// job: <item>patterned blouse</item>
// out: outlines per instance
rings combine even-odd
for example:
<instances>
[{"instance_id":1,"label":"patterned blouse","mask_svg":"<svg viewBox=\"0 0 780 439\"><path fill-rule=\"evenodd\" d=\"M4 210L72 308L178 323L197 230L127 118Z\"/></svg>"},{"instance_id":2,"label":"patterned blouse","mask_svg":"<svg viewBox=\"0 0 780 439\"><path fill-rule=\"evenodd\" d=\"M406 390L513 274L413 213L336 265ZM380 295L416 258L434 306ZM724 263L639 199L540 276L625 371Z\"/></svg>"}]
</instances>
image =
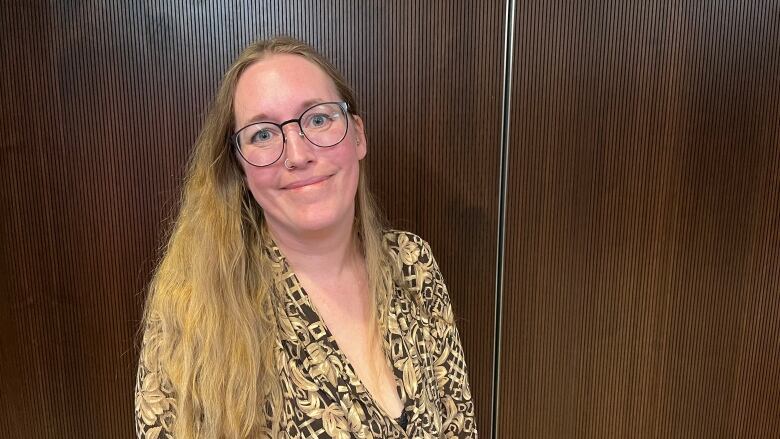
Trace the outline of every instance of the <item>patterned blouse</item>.
<instances>
[{"instance_id":1,"label":"patterned blouse","mask_svg":"<svg viewBox=\"0 0 780 439\"><path fill-rule=\"evenodd\" d=\"M390 357L400 399L405 405L403 421L388 416L362 384L351 364L336 342L278 248L270 247L269 253L277 271L276 314L279 329L275 352L280 379L283 398L283 411L277 415L283 433L292 438L477 438L473 402L468 383L467 370L446 287L428 244L418 236L404 232L390 231L385 234L386 245L412 288L396 286L385 316L384 348ZM135 400L136 428L139 438L170 438L175 416L175 394L163 372L149 370L142 357L139 366Z\"/></svg>"}]
</instances>

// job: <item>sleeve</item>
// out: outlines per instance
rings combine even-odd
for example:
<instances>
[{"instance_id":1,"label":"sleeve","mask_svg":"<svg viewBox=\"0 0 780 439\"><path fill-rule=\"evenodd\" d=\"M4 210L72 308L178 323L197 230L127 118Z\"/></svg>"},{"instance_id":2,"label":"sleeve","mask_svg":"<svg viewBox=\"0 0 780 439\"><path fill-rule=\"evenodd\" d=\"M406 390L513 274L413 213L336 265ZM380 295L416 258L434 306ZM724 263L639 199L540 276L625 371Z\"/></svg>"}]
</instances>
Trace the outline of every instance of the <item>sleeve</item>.
<instances>
[{"instance_id":1,"label":"sleeve","mask_svg":"<svg viewBox=\"0 0 780 439\"><path fill-rule=\"evenodd\" d=\"M135 418L136 434L139 439L170 439L174 437L172 431L176 415L175 411L176 407L174 393L169 379L160 365L157 355L157 342L160 334L147 326L144 336L140 356L135 389Z\"/></svg>"},{"instance_id":2,"label":"sleeve","mask_svg":"<svg viewBox=\"0 0 780 439\"><path fill-rule=\"evenodd\" d=\"M433 352L434 370L444 411L442 428L443 438L478 438L475 420L473 399L470 390L467 367L458 330L455 324L450 298L440 270L432 254L429 244L418 237L420 241L420 254L418 262L423 266L421 273L423 277L420 281L422 285L423 300L427 303L433 326L434 341Z\"/></svg>"}]
</instances>

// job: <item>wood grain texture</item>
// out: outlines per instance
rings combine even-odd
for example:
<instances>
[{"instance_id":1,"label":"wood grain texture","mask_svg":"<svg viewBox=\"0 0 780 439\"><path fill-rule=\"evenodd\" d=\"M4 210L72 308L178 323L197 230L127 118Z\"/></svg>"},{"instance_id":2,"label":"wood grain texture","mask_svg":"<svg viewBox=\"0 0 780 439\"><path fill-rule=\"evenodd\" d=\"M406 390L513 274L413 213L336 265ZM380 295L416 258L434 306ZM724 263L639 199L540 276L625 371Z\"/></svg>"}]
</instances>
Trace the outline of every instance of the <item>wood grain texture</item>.
<instances>
[{"instance_id":1,"label":"wood grain texture","mask_svg":"<svg viewBox=\"0 0 780 439\"><path fill-rule=\"evenodd\" d=\"M502 370L498 412L500 437L566 438L776 437L780 429L780 218L780 10L777 2L568 2L519 1L515 35L507 233L506 284L501 352Z\"/></svg>"},{"instance_id":2,"label":"wood grain texture","mask_svg":"<svg viewBox=\"0 0 780 439\"><path fill-rule=\"evenodd\" d=\"M492 384L494 283L500 113L502 2L315 2L220 2L35 2L4 2L0 11L2 46L0 156L2 251L0 258L0 413L0 437L132 437L133 389L137 359L136 335L146 286L168 223L174 214L187 155L224 70L243 46L258 38L284 33L307 40L331 58L357 90L368 132L370 180L394 226L418 233L431 243L449 287L469 363L479 425L489 426Z\"/></svg>"},{"instance_id":3,"label":"wood grain texture","mask_svg":"<svg viewBox=\"0 0 780 439\"><path fill-rule=\"evenodd\" d=\"M416 232L430 241L448 284L464 342L482 437L490 437L497 224L503 2L452 1L131 2L126 5L96 2L5 2L0 9L0 184L0 412L0 437L131 437L137 328L146 287L166 226L175 211L186 158L222 73L241 47L260 37L286 33L310 41L332 59L355 87L368 131L370 179L394 226ZM543 2L534 0L517 3L513 82L503 327L502 332L498 437L775 437L780 429L780 148L780 1L661 2Z\"/></svg>"}]
</instances>

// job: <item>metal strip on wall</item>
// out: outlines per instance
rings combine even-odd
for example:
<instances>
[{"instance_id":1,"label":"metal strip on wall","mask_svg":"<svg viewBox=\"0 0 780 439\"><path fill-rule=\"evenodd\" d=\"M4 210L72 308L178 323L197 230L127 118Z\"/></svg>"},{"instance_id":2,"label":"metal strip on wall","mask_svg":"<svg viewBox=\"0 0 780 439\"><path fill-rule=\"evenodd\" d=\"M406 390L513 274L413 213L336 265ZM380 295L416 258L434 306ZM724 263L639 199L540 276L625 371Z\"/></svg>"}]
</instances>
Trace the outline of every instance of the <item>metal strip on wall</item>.
<instances>
[{"instance_id":1,"label":"metal strip on wall","mask_svg":"<svg viewBox=\"0 0 780 439\"><path fill-rule=\"evenodd\" d=\"M514 27L516 4L515 0L507 0L505 13L504 30L503 68L502 77L503 81L502 94L502 120L500 140L500 171L498 213L496 268L496 280L494 320L494 350L493 373L493 386L491 406L491 438L499 438L498 411L498 405L500 394L500 360L502 309L502 300L504 284L504 266L507 188L508 182L508 168L512 82L514 43Z\"/></svg>"}]
</instances>

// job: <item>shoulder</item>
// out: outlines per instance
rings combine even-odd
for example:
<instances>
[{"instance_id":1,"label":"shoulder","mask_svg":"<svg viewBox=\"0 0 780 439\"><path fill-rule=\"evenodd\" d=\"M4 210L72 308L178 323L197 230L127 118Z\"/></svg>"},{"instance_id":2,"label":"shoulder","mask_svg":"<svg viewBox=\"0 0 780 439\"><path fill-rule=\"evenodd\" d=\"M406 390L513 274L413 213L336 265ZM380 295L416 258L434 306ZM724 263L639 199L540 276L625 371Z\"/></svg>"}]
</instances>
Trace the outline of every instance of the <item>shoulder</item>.
<instances>
[{"instance_id":1,"label":"shoulder","mask_svg":"<svg viewBox=\"0 0 780 439\"><path fill-rule=\"evenodd\" d=\"M384 233L384 244L401 268L405 268L419 266L429 266L435 263L430 246L427 242L419 236L410 232L395 230L386 230Z\"/></svg>"},{"instance_id":2,"label":"shoulder","mask_svg":"<svg viewBox=\"0 0 780 439\"><path fill-rule=\"evenodd\" d=\"M387 230L384 234L385 244L402 273L407 287L415 292L428 315L440 318L446 321L452 321L452 316L449 295L441 272L428 242L414 233L395 230Z\"/></svg>"}]
</instances>

